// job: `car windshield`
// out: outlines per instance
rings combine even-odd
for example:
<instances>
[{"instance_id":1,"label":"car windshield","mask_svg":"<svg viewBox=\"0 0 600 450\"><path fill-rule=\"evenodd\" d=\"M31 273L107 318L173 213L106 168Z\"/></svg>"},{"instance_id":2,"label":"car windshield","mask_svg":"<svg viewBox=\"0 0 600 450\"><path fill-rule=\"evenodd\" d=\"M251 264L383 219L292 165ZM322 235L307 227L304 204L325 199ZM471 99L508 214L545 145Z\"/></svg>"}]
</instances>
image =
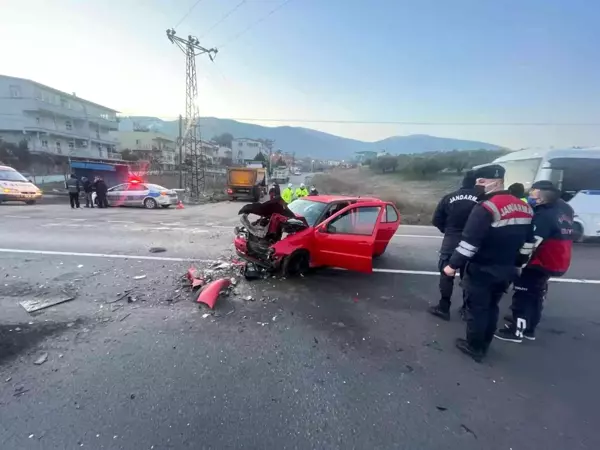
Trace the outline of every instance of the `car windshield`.
<instances>
[{"instance_id":1,"label":"car windshield","mask_svg":"<svg viewBox=\"0 0 600 450\"><path fill-rule=\"evenodd\" d=\"M168 189L162 186L154 184L147 184L146 186L151 190L164 191L168 190Z\"/></svg>"},{"instance_id":2,"label":"car windshield","mask_svg":"<svg viewBox=\"0 0 600 450\"><path fill-rule=\"evenodd\" d=\"M9 170L3 169L1 170L0 171L0 180L5 181L23 182L27 182L29 181L18 172L13 170Z\"/></svg>"},{"instance_id":3,"label":"car windshield","mask_svg":"<svg viewBox=\"0 0 600 450\"><path fill-rule=\"evenodd\" d=\"M328 204L319 202L301 199L297 199L292 202L288 205L289 209L297 215L305 218L309 226L314 226L316 222L325 210Z\"/></svg>"}]
</instances>

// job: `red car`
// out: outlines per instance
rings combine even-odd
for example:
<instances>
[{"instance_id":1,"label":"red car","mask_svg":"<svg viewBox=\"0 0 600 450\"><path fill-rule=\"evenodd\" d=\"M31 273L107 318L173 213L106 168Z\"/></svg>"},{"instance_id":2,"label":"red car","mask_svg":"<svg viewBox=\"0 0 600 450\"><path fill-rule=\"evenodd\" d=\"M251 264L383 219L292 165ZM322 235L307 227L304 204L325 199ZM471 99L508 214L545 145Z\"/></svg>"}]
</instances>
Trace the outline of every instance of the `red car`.
<instances>
[{"instance_id":1,"label":"red car","mask_svg":"<svg viewBox=\"0 0 600 450\"><path fill-rule=\"evenodd\" d=\"M368 273L372 272L372 259L383 254L401 222L399 212L393 204L376 198L333 196L322 195L305 197L291 202L288 206L298 219L288 219L278 216L282 220L277 232L268 232L269 218L263 220L261 230L257 230L248 221L246 216L241 219L245 226L236 227L235 248L240 257L270 271L282 270L284 275L291 276L301 274L310 267L330 266ZM271 224L276 219L273 215L270 220Z\"/></svg>"}]
</instances>

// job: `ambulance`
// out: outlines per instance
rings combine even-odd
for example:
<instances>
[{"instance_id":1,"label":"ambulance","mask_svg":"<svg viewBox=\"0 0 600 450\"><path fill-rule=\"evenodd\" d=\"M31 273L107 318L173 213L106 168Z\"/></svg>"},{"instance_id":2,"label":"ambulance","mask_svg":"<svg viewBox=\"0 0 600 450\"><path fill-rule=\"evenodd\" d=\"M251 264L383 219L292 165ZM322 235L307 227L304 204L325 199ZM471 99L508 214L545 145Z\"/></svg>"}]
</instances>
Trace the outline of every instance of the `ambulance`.
<instances>
[{"instance_id":1,"label":"ambulance","mask_svg":"<svg viewBox=\"0 0 600 450\"><path fill-rule=\"evenodd\" d=\"M0 165L0 203L11 201L23 202L29 205L35 204L42 196L42 191L29 181L20 173L11 167Z\"/></svg>"}]
</instances>

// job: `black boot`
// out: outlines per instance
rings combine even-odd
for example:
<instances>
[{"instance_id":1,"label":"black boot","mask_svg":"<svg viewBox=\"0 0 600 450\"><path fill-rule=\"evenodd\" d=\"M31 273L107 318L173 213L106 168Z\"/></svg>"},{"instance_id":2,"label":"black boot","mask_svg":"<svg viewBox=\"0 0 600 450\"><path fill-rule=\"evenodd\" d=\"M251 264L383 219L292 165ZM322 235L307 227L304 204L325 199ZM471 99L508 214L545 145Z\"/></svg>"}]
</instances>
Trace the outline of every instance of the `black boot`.
<instances>
[{"instance_id":1,"label":"black boot","mask_svg":"<svg viewBox=\"0 0 600 450\"><path fill-rule=\"evenodd\" d=\"M464 305L460 308L459 313L459 315L462 321L465 322L467 321L467 315L466 306Z\"/></svg>"},{"instance_id":2,"label":"black boot","mask_svg":"<svg viewBox=\"0 0 600 450\"><path fill-rule=\"evenodd\" d=\"M450 321L450 315L449 308L445 308L440 305L436 305L429 308L428 311L429 313L446 321Z\"/></svg>"},{"instance_id":3,"label":"black boot","mask_svg":"<svg viewBox=\"0 0 600 450\"><path fill-rule=\"evenodd\" d=\"M471 357L475 362L481 363L485 355L485 353L481 350L474 348L466 339L458 338L455 342L456 347L462 352Z\"/></svg>"}]
</instances>

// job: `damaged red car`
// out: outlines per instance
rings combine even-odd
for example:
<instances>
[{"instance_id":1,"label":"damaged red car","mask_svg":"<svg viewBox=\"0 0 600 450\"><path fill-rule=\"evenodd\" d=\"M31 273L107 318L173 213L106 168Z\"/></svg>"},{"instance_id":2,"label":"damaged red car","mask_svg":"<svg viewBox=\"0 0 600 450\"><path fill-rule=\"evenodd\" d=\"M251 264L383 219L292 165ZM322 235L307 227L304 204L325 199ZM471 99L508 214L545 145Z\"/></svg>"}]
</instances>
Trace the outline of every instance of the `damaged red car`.
<instances>
[{"instance_id":1,"label":"damaged red car","mask_svg":"<svg viewBox=\"0 0 600 450\"><path fill-rule=\"evenodd\" d=\"M236 227L234 243L237 254L245 260L269 271L282 271L285 276L292 276L303 273L310 268L321 267L334 267L367 273L372 272L372 258L383 255L389 242L397 230L400 223L400 215L394 204L375 198L334 196L321 195L297 199L288 205L287 217L280 214L275 214L250 222L248 215L240 211L242 226Z\"/></svg>"}]
</instances>

